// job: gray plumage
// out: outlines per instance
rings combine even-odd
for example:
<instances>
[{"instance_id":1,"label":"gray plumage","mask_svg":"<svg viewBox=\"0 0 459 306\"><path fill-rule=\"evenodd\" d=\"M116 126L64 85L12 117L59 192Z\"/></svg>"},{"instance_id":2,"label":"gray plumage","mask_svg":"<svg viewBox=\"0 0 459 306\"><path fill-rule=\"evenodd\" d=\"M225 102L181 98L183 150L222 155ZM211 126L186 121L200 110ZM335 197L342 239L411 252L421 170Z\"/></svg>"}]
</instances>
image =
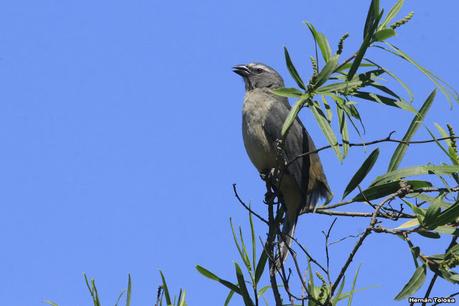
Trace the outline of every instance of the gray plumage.
<instances>
[{"instance_id":1,"label":"gray plumage","mask_svg":"<svg viewBox=\"0 0 459 306\"><path fill-rule=\"evenodd\" d=\"M282 126L291 108L287 98L275 95L271 90L285 86L282 77L272 68L263 64L253 63L251 64L235 66L232 70L243 77L246 89L243 107L243 118L242 127L244 143L247 152L250 159L259 172L265 174L276 167L276 159L277 153L276 140L280 139ZM288 166L281 180L280 193L284 201L287 214L282 231L285 234L283 238L286 244L290 245L292 240L288 237L293 237L298 217L302 213L312 210L320 198L330 198L331 194L318 154L312 154L304 158L300 158ZM285 159L290 160L303 153L315 150L315 146L310 136L298 118L291 127L287 135L284 146ZM285 244L281 244L281 261L285 260L288 253L288 249Z\"/></svg>"}]
</instances>

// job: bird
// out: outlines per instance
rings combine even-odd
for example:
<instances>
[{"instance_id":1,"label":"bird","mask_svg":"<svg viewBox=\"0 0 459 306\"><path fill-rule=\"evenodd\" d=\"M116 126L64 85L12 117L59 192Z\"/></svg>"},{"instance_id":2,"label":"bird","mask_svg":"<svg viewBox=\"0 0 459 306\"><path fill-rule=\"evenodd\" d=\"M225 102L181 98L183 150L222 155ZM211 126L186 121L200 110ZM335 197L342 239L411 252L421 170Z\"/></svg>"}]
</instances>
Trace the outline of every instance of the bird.
<instances>
[{"instance_id":1,"label":"bird","mask_svg":"<svg viewBox=\"0 0 459 306\"><path fill-rule=\"evenodd\" d=\"M278 148L282 127L291 109L288 98L276 95L272 90L284 87L284 81L278 72L269 66L261 63L252 63L234 66L232 71L244 78L245 92L242 110L242 132L244 145L249 158L258 171L263 176L271 172L277 165ZM330 200L332 196L318 153L313 153L292 162L284 169L278 192L283 200L286 212L282 228L282 239L280 243L278 260L283 263L287 257L294 235L299 215L306 212L312 211L320 199ZM292 125L283 143L283 156L289 161L304 153L316 150L314 142L298 117Z\"/></svg>"}]
</instances>

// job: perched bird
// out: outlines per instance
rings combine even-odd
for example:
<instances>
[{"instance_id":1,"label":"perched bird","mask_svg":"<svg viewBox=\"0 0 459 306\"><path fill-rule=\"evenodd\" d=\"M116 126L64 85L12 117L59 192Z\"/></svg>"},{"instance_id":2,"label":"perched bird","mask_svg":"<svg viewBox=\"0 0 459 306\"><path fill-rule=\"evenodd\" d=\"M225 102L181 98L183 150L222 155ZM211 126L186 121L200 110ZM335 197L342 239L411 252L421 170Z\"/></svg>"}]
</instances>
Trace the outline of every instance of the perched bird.
<instances>
[{"instance_id":1,"label":"perched bird","mask_svg":"<svg viewBox=\"0 0 459 306\"><path fill-rule=\"evenodd\" d=\"M284 87L283 79L274 69L266 65L258 63L234 66L232 70L243 78L245 85L245 94L242 113L243 117L242 124L242 131L245 148L251 161L261 174L266 174L276 167L278 152L276 140L281 139L281 129L291 108L286 97L281 97L273 93L272 89ZM288 249L286 245L290 245L299 215L313 209L320 198L331 199L331 193L318 155L315 153L296 160L287 167L281 179L279 191L285 205L286 215L282 229L283 239L280 249L280 261L284 261L288 253ZM301 121L297 118L291 127L283 144L284 157L290 161L299 155L316 149L312 140Z\"/></svg>"}]
</instances>

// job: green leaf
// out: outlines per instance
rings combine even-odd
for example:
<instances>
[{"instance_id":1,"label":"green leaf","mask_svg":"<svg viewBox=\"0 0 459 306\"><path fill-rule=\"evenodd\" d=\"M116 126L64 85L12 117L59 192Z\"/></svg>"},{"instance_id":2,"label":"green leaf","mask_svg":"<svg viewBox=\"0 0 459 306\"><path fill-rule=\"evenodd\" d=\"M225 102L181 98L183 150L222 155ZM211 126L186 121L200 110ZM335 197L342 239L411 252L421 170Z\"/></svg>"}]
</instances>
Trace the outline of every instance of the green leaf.
<instances>
[{"instance_id":1,"label":"green leaf","mask_svg":"<svg viewBox=\"0 0 459 306\"><path fill-rule=\"evenodd\" d=\"M456 273L452 271L447 270L443 268L441 268L439 269L441 277L450 282L455 284L459 283L459 274Z\"/></svg>"},{"instance_id":2,"label":"green leaf","mask_svg":"<svg viewBox=\"0 0 459 306\"><path fill-rule=\"evenodd\" d=\"M379 13L379 0L373 0L368 14L364 32L364 39L356 55L349 71L347 75L347 80L351 80L354 76L357 71L368 48L370 46L374 31L376 30L378 23L382 15L376 12L377 9Z\"/></svg>"},{"instance_id":3,"label":"green leaf","mask_svg":"<svg viewBox=\"0 0 459 306\"><path fill-rule=\"evenodd\" d=\"M328 142L333 148L339 160L343 159L341 152L339 148L337 138L324 114L320 108L320 107L315 104L313 104L310 108L316 120L323 132Z\"/></svg>"},{"instance_id":4,"label":"green leaf","mask_svg":"<svg viewBox=\"0 0 459 306\"><path fill-rule=\"evenodd\" d=\"M327 116L327 120L330 122L332 122L333 114L329 103L326 97L327 96L321 95L321 98L325 108Z\"/></svg>"},{"instance_id":5,"label":"green leaf","mask_svg":"<svg viewBox=\"0 0 459 306\"><path fill-rule=\"evenodd\" d=\"M355 291L355 288L358 276L360 269L361 266L359 266L354 277L354 278L351 290L349 294L348 302L348 306L350 306L352 303L353 295Z\"/></svg>"},{"instance_id":6,"label":"green leaf","mask_svg":"<svg viewBox=\"0 0 459 306\"><path fill-rule=\"evenodd\" d=\"M338 301L339 302L341 295L342 297L342 292L344 288L345 282L345 276L343 276L343 278L338 289L336 294L335 295L332 299L331 302L333 306L337 305Z\"/></svg>"},{"instance_id":7,"label":"green leaf","mask_svg":"<svg viewBox=\"0 0 459 306\"><path fill-rule=\"evenodd\" d=\"M399 293L394 299L398 301L399 301L403 300L409 296L413 295L423 284L425 280L426 276L426 266L425 264L423 265L418 267L410 279Z\"/></svg>"},{"instance_id":8,"label":"green leaf","mask_svg":"<svg viewBox=\"0 0 459 306\"><path fill-rule=\"evenodd\" d=\"M398 0L395 4L391 9L384 20L379 27L379 29L382 29L386 27L393 19L398 14L404 3L404 0Z\"/></svg>"},{"instance_id":9,"label":"green leaf","mask_svg":"<svg viewBox=\"0 0 459 306\"><path fill-rule=\"evenodd\" d=\"M225 300L224 305L225 306L229 305L229 303L231 300L235 292L232 289L227 296Z\"/></svg>"},{"instance_id":10,"label":"green leaf","mask_svg":"<svg viewBox=\"0 0 459 306\"><path fill-rule=\"evenodd\" d=\"M178 306L186 306L186 291L184 290L180 290L180 292L178 302Z\"/></svg>"},{"instance_id":11,"label":"green leaf","mask_svg":"<svg viewBox=\"0 0 459 306\"><path fill-rule=\"evenodd\" d=\"M393 45L387 42L384 42L385 45L389 47L389 49L381 46L376 46L388 52L396 55L407 61L413 65L431 80L436 86L445 96L450 104L451 106L451 97L459 103L459 94L448 84L428 70L420 65L400 49Z\"/></svg>"},{"instance_id":12,"label":"green leaf","mask_svg":"<svg viewBox=\"0 0 459 306\"><path fill-rule=\"evenodd\" d=\"M435 204L430 205L426 211L423 221L422 226L428 229L432 229L435 228L430 225L433 224L434 224L436 219L437 219L441 212L441 209L438 203L433 203Z\"/></svg>"},{"instance_id":13,"label":"green leaf","mask_svg":"<svg viewBox=\"0 0 459 306\"><path fill-rule=\"evenodd\" d=\"M274 89L272 90L276 95L286 97L296 98L300 98L303 94L304 93L295 88L277 88L279 89Z\"/></svg>"},{"instance_id":14,"label":"green leaf","mask_svg":"<svg viewBox=\"0 0 459 306\"><path fill-rule=\"evenodd\" d=\"M305 22L310 31L313 36L314 40L316 41L321 51L322 56L325 62L328 62L332 52L331 49L330 45L327 39L323 33L318 32L312 24L308 22Z\"/></svg>"},{"instance_id":15,"label":"green leaf","mask_svg":"<svg viewBox=\"0 0 459 306\"><path fill-rule=\"evenodd\" d=\"M379 148L377 148L371 153L354 175L346 187L342 198L344 198L350 193L360 184L370 171L374 165L379 155Z\"/></svg>"},{"instance_id":16,"label":"green leaf","mask_svg":"<svg viewBox=\"0 0 459 306\"><path fill-rule=\"evenodd\" d=\"M446 234L450 235L459 236L459 230L458 228L454 226L449 226L445 225L443 226L439 226L434 229L434 231L435 231L442 234Z\"/></svg>"},{"instance_id":17,"label":"green leaf","mask_svg":"<svg viewBox=\"0 0 459 306\"><path fill-rule=\"evenodd\" d=\"M239 265L236 263L234 263L236 271L236 274L240 290L240 293L244 301L244 304L247 306L253 306L254 304L248 292L245 282L244 277L241 270Z\"/></svg>"},{"instance_id":18,"label":"green leaf","mask_svg":"<svg viewBox=\"0 0 459 306\"><path fill-rule=\"evenodd\" d=\"M262 297L271 286L267 285L263 287L258 291L258 297Z\"/></svg>"},{"instance_id":19,"label":"green leaf","mask_svg":"<svg viewBox=\"0 0 459 306\"><path fill-rule=\"evenodd\" d=\"M396 229L404 229L416 226L420 225L419 224L419 220L416 218L414 218L407 221L401 225L395 228Z\"/></svg>"},{"instance_id":20,"label":"green leaf","mask_svg":"<svg viewBox=\"0 0 459 306\"><path fill-rule=\"evenodd\" d=\"M292 62L290 56L286 47L284 47L284 54L288 70L293 79L295 80L299 87L305 90L306 90L306 88L303 81L300 76Z\"/></svg>"},{"instance_id":21,"label":"green leaf","mask_svg":"<svg viewBox=\"0 0 459 306\"><path fill-rule=\"evenodd\" d=\"M316 88L320 87L323 84L329 79L330 75L334 72L337 67L338 63L339 55L335 55L329 59L323 69L319 72L315 85Z\"/></svg>"},{"instance_id":22,"label":"green leaf","mask_svg":"<svg viewBox=\"0 0 459 306\"><path fill-rule=\"evenodd\" d=\"M234 242L237 248L239 254L244 263L244 264L249 272L251 271L250 261L247 252L244 242L242 239L242 233L241 228L239 228L240 232L241 242L241 246L239 243L236 234L234 230L234 226L233 226L231 218L230 219L230 224L232 232Z\"/></svg>"},{"instance_id":23,"label":"green leaf","mask_svg":"<svg viewBox=\"0 0 459 306\"><path fill-rule=\"evenodd\" d=\"M379 14L379 0L372 0L371 4L368 11L365 23L363 37L364 39L369 36L371 37L377 25L377 23L375 27L376 20Z\"/></svg>"},{"instance_id":24,"label":"green leaf","mask_svg":"<svg viewBox=\"0 0 459 306\"><path fill-rule=\"evenodd\" d=\"M281 132L281 135L282 139L285 139L288 131L295 120L296 119L299 112L304 105L309 99L309 97L304 97L300 99L296 102L296 104L291 109L286 119L283 124Z\"/></svg>"},{"instance_id":25,"label":"green leaf","mask_svg":"<svg viewBox=\"0 0 459 306\"><path fill-rule=\"evenodd\" d=\"M452 155L451 155L450 151L445 149L442 144L438 141L434 134L426 127L426 129L439 148L448 156L453 163L453 164L457 164L455 162L455 157ZM441 126L438 126L438 127L442 129ZM447 137L446 135L445 137Z\"/></svg>"},{"instance_id":26,"label":"green leaf","mask_svg":"<svg viewBox=\"0 0 459 306\"><path fill-rule=\"evenodd\" d=\"M412 103L414 99L414 95L413 93L406 83L402 80L396 75L384 67L383 67L375 62L367 58L363 59L367 62L371 63L371 65L375 66L382 70L400 84L405 90L409 97L409 103Z\"/></svg>"},{"instance_id":27,"label":"green leaf","mask_svg":"<svg viewBox=\"0 0 459 306\"><path fill-rule=\"evenodd\" d=\"M428 97L417 114L415 116L411 122L410 125L403 138L402 141L409 142L418 129L421 124L424 120L426 114L430 108L434 100L436 93L435 89ZM388 168L388 172L396 170L405 154L409 144L404 143L400 143L397 147L392 157Z\"/></svg>"},{"instance_id":28,"label":"green leaf","mask_svg":"<svg viewBox=\"0 0 459 306\"><path fill-rule=\"evenodd\" d=\"M324 93L342 93L346 92L348 89L357 87L358 86L362 85L362 81L360 80L351 80L353 81L348 81L336 83L334 83L318 88L315 92L319 94Z\"/></svg>"},{"instance_id":29,"label":"green leaf","mask_svg":"<svg viewBox=\"0 0 459 306\"><path fill-rule=\"evenodd\" d=\"M435 197L431 197L425 194L419 194L415 196L418 199L422 201L428 202L432 204L436 204L440 207L445 209L450 207L451 205L451 204L444 201L443 201L441 196L440 195L434 198Z\"/></svg>"},{"instance_id":30,"label":"green leaf","mask_svg":"<svg viewBox=\"0 0 459 306\"><path fill-rule=\"evenodd\" d=\"M220 283L229 289L234 291L239 294L240 294L240 289L234 284L226 280L222 279L216 275L205 268L199 265L196 265L196 270L204 276L212 280L216 281Z\"/></svg>"},{"instance_id":31,"label":"green leaf","mask_svg":"<svg viewBox=\"0 0 459 306\"><path fill-rule=\"evenodd\" d=\"M451 174L459 172L459 165L444 165L440 166L430 165L425 165L423 166L418 166L400 169L389 172L382 176L378 176L372 185L378 185L387 182L397 180L401 178L412 176L431 174Z\"/></svg>"},{"instance_id":32,"label":"green leaf","mask_svg":"<svg viewBox=\"0 0 459 306\"><path fill-rule=\"evenodd\" d=\"M446 225L446 224L455 222L458 217L459 219L459 201L458 201L442 212L433 220L428 224L430 228L434 228L442 225Z\"/></svg>"},{"instance_id":33,"label":"green leaf","mask_svg":"<svg viewBox=\"0 0 459 306\"><path fill-rule=\"evenodd\" d=\"M362 202L363 201L368 201L380 198L387 196L396 192L400 189L400 181L396 180L398 181L394 181L378 185L372 186L358 194L352 201ZM423 181L417 181L413 180L405 182L413 189L416 189L430 187L433 185L429 182Z\"/></svg>"},{"instance_id":34,"label":"green leaf","mask_svg":"<svg viewBox=\"0 0 459 306\"><path fill-rule=\"evenodd\" d=\"M128 283L126 299L126 306L130 306L131 304L131 297L132 285L131 276L132 275L128 274Z\"/></svg>"},{"instance_id":35,"label":"green leaf","mask_svg":"<svg viewBox=\"0 0 459 306\"><path fill-rule=\"evenodd\" d=\"M444 141L447 143L448 147L448 151L447 151L444 149L443 149L450 159L453 164L457 165L459 164L459 160L457 155L456 150L453 146L453 142L449 139L448 139ZM434 123L435 126L440 133L442 137L442 138L449 137L451 136L437 123ZM444 148L441 146L440 144L441 148Z\"/></svg>"},{"instance_id":36,"label":"green leaf","mask_svg":"<svg viewBox=\"0 0 459 306\"><path fill-rule=\"evenodd\" d=\"M350 94L353 96L370 101L376 102L394 107L396 107L415 113L417 112L412 105L403 101L399 100L399 101L388 97L372 93L360 91L355 91L357 92Z\"/></svg>"},{"instance_id":37,"label":"green leaf","mask_svg":"<svg viewBox=\"0 0 459 306\"><path fill-rule=\"evenodd\" d=\"M382 29L378 31L374 34L374 40L377 41L383 41L387 39L396 35L396 31L391 28L385 28L387 29Z\"/></svg>"},{"instance_id":38,"label":"green leaf","mask_svg":"<svg viewBox=\"0 0 459 306\"><path fill-rule=\"evenodd\" d=\"M249 221L251 233L251 237L252 253L252 265L255 269L257 264L256 259L256 238L253 220L251 211L250 213L249 211ZM256 286L257 282L255 279L255 284Z\"/></svg>"},{"instance_id":39,"label":"green leaf","mask_svg":"<svg viewBox=\"0 0 459 306\"><path fill-rule=\"evenodd\" d=\"M160 273L162 281L162 284L163 290L167 305L173 304L172 303L171 298L169 292L168 286L167 285L166 280L161 270Z\"/></svg>"},{"instance_id":40,"label":"green leaf","mask_svg":"<svg viewBox=\"0 0 459 306\"><path fill-rule=\"evenodd\" d=\"M343 109L339 107L337 107L337 112L340 130L341 137L343 146L343 157L344 159L347 155L349 150L349 137L345 113Z\"/></svg>"},{"instance_id":41,"label":"green leaf","mask_svg":"<svg viewBox=\"0 0 459 306\"><path fill-rule=\"evenodd\" d=\"M409 202L402 198L401 200L410 207L415 214L419 224L422 224L425 214L425 209L423 209Z\"/></svg>"},{"instance_id":42,"label":"green leaf","mask_svg":"<svg viewBox=\"0 0 459 306\"><path fill-rule=\"evenodd\" d=\"M420 230L421 231L417 231L416 233L424 237L432 239L438 239L440 238L440 234L439 234L435 232L428 231L424 231Z\"/></svg>"}]
</instances>

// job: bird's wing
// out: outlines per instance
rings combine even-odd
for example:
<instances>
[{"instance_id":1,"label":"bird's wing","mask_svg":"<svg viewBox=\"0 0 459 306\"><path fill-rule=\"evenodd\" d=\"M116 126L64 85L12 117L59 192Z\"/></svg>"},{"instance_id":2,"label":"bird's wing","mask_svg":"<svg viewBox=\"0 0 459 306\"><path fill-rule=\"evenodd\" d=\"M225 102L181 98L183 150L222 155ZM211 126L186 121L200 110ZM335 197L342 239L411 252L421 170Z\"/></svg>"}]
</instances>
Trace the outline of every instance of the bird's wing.
<instances>
[{"instance_id":1,"label":"bird's wing","mask_svg":"<svg viewBox=\"0 0 459 306\"><path fill-rule=\"evenodd\" d=\"M331 194L318 154L312 154L303 158L299 158L288 167L288 172L294 177L296 182L304 194L308 206L314 206L320 197L328 198ZM289 161L303 153L312 151L316 149L314 144L310 136L299 119L297 118L289 130L284 146L286 157ZM273 103L265 122L265 132L268 139L271 143L280 138L282 126L289 113L290 109L287 98L283 97L273 96L272 98L277 100L277 103ZM310 176L314 179L309 180Z\"/></svg>"}]
</instances>

